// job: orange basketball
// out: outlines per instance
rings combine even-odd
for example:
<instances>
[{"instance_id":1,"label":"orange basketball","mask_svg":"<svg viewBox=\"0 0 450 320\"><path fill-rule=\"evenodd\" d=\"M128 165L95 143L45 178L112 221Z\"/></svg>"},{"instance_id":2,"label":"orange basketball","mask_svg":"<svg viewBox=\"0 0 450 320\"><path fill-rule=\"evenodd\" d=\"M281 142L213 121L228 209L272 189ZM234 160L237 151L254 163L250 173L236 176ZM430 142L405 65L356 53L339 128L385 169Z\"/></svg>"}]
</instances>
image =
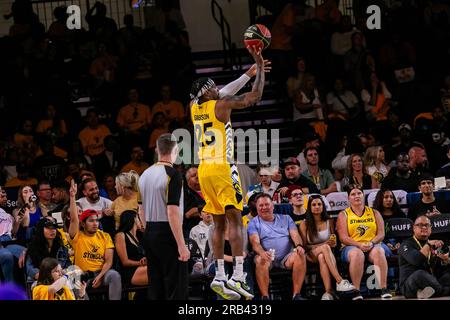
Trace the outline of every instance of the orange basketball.
<instances>
[{"instance_id":1,"label":"orange basketball","mask_svg":"<svg viewBox=\"0 0 450 320\"><path fill-rule=\"evenodd\" d=\"M271 40L271 34L268 28L261 24L255 24L248 27L244 34L244 42L246 46L254 46L263 50L267 48L270 44Z\"/></svg>"}]
</instances>

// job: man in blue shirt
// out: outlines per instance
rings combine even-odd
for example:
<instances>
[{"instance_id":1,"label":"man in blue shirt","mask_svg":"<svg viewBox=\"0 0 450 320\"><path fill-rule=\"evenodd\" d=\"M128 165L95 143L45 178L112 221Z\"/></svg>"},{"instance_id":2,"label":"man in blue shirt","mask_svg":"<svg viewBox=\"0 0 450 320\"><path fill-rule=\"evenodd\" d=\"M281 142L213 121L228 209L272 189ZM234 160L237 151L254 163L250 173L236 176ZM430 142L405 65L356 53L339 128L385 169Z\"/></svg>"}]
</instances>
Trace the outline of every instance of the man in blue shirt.
<instances>
[{"instance_id":1,"label":"man in blue shirt","mask_svg":"<svg viewBox=\"0 0 450 320\"><path fill-rule=\"evenodd\" d=\"M274 214L274 206L270 195L262 193L256 197L256 207L258 212L258 216L251 220L248 226L248 233L251 245L255 253L256 277L261 294L263 300L268 299L269 293L269 272L272 267L276 267L289 270L292 270L293 288L293 300L303 300L300 294L306 272L306 261L305 252L302 246L302 241L296 225L290 216Z\"/></svg>"}]
</instances>

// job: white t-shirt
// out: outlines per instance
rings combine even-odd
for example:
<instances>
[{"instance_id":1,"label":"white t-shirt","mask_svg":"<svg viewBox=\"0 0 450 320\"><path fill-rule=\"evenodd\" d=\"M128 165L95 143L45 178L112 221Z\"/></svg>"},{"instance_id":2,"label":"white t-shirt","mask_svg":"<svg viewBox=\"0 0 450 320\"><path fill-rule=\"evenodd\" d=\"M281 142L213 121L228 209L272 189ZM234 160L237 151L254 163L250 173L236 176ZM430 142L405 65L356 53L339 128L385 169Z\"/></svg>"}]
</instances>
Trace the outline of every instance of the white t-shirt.
<instances>
[{"instance_id":1,"label":"white t-shirt","mask_svg":"<svg viewBox=\"0 0 450 320\"><path fill-rule=\"evenodd\" d=\"M294 104L293 109L293 121L304 119L318 119L318 113L316 109L315 109L310 112L301 114ZM314 89L314 99L311 101L303 92L302 90L300 93L301 97L304 104L314 104L321 105L319 94L317 90L318 89Z\"/></svg>"},{"instance_id":2,"label":"white t-shirt","mask_svg":"<svg viewBox=\"0 0 450 320\"><path fill-rule=\"evenodd\" d=\"M83 211L88 209L92 209L97 211L101 211L105 209L111 208L112 202L112 201L108 199L103 197L99 197L99 199L96 203L92 203L88 201L86 197L82 197L84 198L80 198L77 202L81 207Z\"/></svg>"},{"instance_id":3,"label":"white t-shirt","mask_svg":"<svg viewBox=\"0 0 450 320\"><path fill-rule=\"evenodd\" d=\"M0 208L0 236L6 235L11 236L11 234L13 226L13 222L14 220L12 216L4 211L4 210Z\"/></svg>"},{"instance_id":4,"label":"white t-shirt","mask_svg":"<svg viewBox=\"0 0 450 320\"><path fill-rule=\"evenodd\" d=\"M335 92L329 92L326 97L327 105L331 105L331 107L333 111L342 113L348 115L348 111L346 107L344 105L338 98ZM347 90L341 95L339 95L340 99L346 104L349 109L354 108L355 108L357 103L358 103L358 99L356 97L351 91Z\"/></svg>"}]
</instances>

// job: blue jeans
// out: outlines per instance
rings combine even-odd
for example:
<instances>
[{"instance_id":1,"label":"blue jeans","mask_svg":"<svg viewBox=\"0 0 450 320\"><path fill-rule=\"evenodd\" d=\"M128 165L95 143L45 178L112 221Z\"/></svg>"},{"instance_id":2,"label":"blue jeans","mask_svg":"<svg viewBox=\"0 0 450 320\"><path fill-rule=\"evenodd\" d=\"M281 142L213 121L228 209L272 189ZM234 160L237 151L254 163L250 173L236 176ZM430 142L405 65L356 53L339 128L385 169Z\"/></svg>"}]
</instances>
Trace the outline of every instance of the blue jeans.
<instances>
[{"instance_id":1,"label":"blue jeans","mask_svg":"<svg viewBox=\"0 0 450 320\"><path fill-rule=\"evenodd\" d=\"M6 282L14 282L14 268L17 264L16 259L17 261L25 248L25 247L16 244L12 244L4 248L0 248L0 265L4 278Z\"/></svg>"},{"instance_id":2,"label":"blue jeans","mask_svg":"<svg viewBox=\"0 0 450 320\"><path fill-rule=\"evenodd\" d=\"M346 263L349 263L349 260L348 255L350 251L358 247L354 246L345 246L341 251L341 260ZM385 243L381 242L382 243L375 245L377 246L381 245L381 246L384 250L386 258L387 257L389 257L393 255L391 250L389 249Z\"/></svg>"}]
</instances>

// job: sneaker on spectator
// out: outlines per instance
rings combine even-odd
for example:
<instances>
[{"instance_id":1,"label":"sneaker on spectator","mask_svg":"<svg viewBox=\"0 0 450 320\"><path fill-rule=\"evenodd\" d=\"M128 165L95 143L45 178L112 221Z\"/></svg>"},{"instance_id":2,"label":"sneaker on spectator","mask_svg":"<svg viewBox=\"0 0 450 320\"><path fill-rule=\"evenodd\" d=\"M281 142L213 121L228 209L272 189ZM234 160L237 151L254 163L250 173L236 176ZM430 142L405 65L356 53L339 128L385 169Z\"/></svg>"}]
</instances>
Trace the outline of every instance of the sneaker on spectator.
<instances>
[{"instance_id":1,"label":"sneaker on spectator","mask_svg":"<svg viewBox=\"0 0 450 320\"><path fill-rule=\"evenodd\" d=\"M355 296L351 299L354 300L362 300L364 299L359 290L355 290Z\"/></svg>"},{"instance_id":2,"label":"sneaker on spectator","mask_svg":"<svg viewBox=\"0 0 450 320\"><path fill-rule=\"evenodd\" d=\"M230 289L241 295L247 299L251 299L255 296L250 292L250 288L247 284L245 278L246 278L246 274L245 273L239 278L232 277L226 282L226 286Z\"/></svg>"},{"instance_id":3,"label":"sneaker on spectator","mask_svg":"<svg viewBox=\"0 0 450 320\"><path fill-rule=\"evenodd\" d=\"M344 279L339 283L336 283L336 290L342 292L351 291L356 289L348 280Z\"/></svg>"},{"instance_id":4,"label":"sneaker on spectator","mask_svg":"<svg viewBox=\"0 0 450 320\"><path fill-rule=\"evenodd\" d=\"M238 300L240 299L240 295L234 291L227 288L226 283L227 285L227 281L226 279L222 279L214 278L210 285L210 288L215 292L226 300Z\"/></svg>"},{"instance_id":5,"label":"sneaker on spectator","mask_svg":"<svg viewBox=\"0 0 450 320\"><path fill-rule=\"evenodd\" d=\"M334 299L333 295L327 292L326 292L322 295L321 300L334 300Z\"/></svg>"},{"instance_id":6,"label":"sneaker on spectator","mask_svg":"<svg viewBox=\"0 0 450 320\"><path fill-rule=\"evenodd\" d=\"M306 299L303 297L302 297L300 293L298 293L294 295L292 299L293 300L308 300Z\"/></svg>"},{"instance_id":7,"label":"sneaker on spectator","mask_svg":"<svg viewBox=\"0 0 450 320\"><path fill-rule=\"evenodd\" d=\"M433 295L435 292L435 290L431 287L428 286L423 289L419 289L417 292L417 298L420 299L428 299L433 296Z\"/></svg>"},{"instance_id":8,"label":"sneaker on spectator","mask_svg":"<svg viewBox=\"0 0 450 320\"><path fill-rule=\"evenodd\" d=\"M386 288L382 288L381 291L381 298L384 299L392 299L392 295L388 289Z\"/></svg>"}]
</instances>

